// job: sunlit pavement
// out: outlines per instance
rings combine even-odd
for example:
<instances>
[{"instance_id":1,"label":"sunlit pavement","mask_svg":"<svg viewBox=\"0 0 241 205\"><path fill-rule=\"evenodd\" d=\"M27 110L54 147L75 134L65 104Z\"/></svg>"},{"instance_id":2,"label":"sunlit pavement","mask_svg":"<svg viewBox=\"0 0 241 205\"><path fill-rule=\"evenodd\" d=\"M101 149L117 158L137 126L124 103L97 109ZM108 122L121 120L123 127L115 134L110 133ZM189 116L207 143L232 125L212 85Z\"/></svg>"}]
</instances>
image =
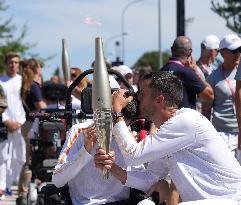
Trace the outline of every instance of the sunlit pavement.
<instances>
[{"instance_id":1,"label":"sunlit pavement","mask_svg":"<svg viewBox=\"0 0 241 205\"><path fill-rule=\"evenodd\" d=\"M16 204L17 192L17 186L13 186L12 188L13 194L13 196L6 196L4 200L0 200L0 205L15 205Z\"/></svg>"}]
</instances>

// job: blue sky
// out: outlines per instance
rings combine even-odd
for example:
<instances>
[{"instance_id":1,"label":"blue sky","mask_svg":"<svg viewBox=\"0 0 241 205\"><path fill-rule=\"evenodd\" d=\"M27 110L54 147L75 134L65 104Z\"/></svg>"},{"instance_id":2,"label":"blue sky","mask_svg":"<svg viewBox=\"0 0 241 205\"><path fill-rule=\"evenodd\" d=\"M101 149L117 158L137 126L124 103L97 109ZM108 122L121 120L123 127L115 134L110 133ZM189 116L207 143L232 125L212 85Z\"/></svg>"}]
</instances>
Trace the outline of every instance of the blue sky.
<instances>
[{"instance_id":1,"label":"blue sky","mask_svg":"<svg viewBox=\"0 0 241 205\"><path fill-rule=\"evenodd\" d=\"M115 57L115 41L119 40L122 41L120 37L109 41L112 36L121 34L121 14L124 7L132 0L26 0L22 1L10 0L6 0L9 7L7 14L13 17L13 23L19 28L25 24L28 26L28 33L25 41L38 44L31 50L35 53L37 53L42 57L46 57L52 55L56 55L53 59L48 61L43 71L44 76L44 80L48 80L57 66L61 66L61 39L65 38L67 42L71 66L77 66L85 70L90 68L90 65L94 58L94 40L96 36L102 36L104 43L108 41L108 46L105 55L113 61ZM132 66L142 54L148 51L158 50L158 17L157 6L158 0L143 0L132 5L126 10L125 17L125 30L128 34L125 38L125 65ZM186 35L190 37L193 42L194 57L198 59L199 53L199 46L202 39L209 34L215 34L221 38L225 35L233 32L226 28L224 20L210 10L211 5L210 0L186 0L186 18L193 18L193 22L187 26ZM162 50L168 50L176 36L176 0L161 0L162 9L161 13L162 21ZM87 25L83 22L86 17L90 17L95 20L101 22L101 26L93 26ZM223 2L223 0L217 0L217 2Z\"/></svg>"}]
</instances>

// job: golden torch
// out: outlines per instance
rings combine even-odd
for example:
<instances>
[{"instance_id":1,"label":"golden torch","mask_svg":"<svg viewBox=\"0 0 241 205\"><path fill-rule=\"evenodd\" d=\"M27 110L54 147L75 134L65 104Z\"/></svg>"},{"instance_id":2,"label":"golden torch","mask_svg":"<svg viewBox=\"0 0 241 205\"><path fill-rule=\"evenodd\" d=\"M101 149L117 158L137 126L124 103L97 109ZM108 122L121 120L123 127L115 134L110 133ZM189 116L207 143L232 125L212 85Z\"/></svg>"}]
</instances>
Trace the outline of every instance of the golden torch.
<instances>
[{"instance_id":1,"label":"golden torch","mask_svg":"<svg viewBox=\"0 0 241 205\"><path fill-rule=\"evenodd\" d=\"M109 152L111 139L112 135L112 102L111 91L108 74L104 58L102 43L100 36L95 39L95 61L93 77L92 90L92 105L94 116L94 121L96 128L97 135L99 146L104 149L107 153ZM109 176L109 170L103 170L103 178L108 180Z\"/></svg>"},{"instance_id":2,"label":"golden torch","mask_svg":"<svg viewBox=\"0 0 241 205\"><path fill-rule=\"evenodd\" d=\"M70 82L70 65L69 56L67 48L67 44L65 39L62 39L62 69L65 82L66 84L69 80Z\"/></svg>"}]
</instances>

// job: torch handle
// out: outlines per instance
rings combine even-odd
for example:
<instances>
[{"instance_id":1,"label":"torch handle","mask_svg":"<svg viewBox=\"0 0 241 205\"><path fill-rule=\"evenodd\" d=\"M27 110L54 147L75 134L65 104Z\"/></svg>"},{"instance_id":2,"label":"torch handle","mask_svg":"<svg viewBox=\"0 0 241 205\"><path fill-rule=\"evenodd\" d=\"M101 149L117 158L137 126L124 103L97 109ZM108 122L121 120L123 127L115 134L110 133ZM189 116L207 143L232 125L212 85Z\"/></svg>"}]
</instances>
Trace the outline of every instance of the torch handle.
<instances>
[{"instance_id":1,"label":"torch handle","mask_svg":"<svg viewBox=\"0 0 241 205\"><path fill-rule=\"evenodd\" d=\"M110 170L104 169L102 170L103 178L104 179L109 179L110 177Z\"/></svg>"}]
</instances>

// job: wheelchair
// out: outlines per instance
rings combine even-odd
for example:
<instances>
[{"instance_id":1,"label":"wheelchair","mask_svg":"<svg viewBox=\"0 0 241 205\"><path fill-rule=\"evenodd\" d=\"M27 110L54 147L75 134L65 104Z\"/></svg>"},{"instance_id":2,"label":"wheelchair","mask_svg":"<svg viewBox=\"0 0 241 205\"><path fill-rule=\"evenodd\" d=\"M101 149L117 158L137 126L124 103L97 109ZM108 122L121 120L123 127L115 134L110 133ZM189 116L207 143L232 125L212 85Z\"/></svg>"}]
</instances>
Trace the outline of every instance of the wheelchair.
<instances>
[{"instance_id":1,"label":"wheelchair","mask_svg":"<svg viewBox=\"0 0 241 205\"><path fill-rule=\"evenodd\" d=\"M28 205L55 205L59 204L64 205L71 205L71 200L68 194L68 189L67 185L61 188L55 187L52 183L52 175L60 153L63 145L65 141L65 124L63 120L55 118L51 119L52 120L39 119L38 126L39 131L35 138L30 140L31 154L31 159L30 168L32 171L32 179L29 185L29 189L27 197L27 201ZM47 113L61 112L61 109L45 109L44 112Z\"/></svg>"}]
</instances>

